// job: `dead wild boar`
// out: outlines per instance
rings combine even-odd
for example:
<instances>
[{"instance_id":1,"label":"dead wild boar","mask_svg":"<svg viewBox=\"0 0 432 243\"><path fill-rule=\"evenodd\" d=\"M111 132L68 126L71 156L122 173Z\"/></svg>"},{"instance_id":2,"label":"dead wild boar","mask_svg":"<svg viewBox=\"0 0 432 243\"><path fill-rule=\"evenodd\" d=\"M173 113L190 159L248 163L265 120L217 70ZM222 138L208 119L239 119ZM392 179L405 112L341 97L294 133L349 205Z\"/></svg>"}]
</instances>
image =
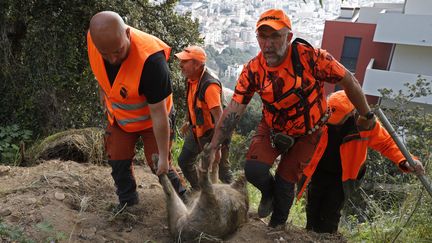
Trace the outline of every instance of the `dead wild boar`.
<instances>
[{"instance_id":1,"label":"dead wild boar","mask_svg":"<svg viewBox=\"0 0 432 243\"><path fill-rule=\"evenodd\" d=\"M159 180L163 187L166 197L168 216L168 224L171 235L177 239L189 240L193 240L203 236L214 237L222 239L234 232L244 223L247 221L247 214L249 206L246 184L246 180L244 175L239 176L233 184L214 184L211 182L208 170L210 162L208 155L209 148L206 146L198 158L202 168L198 170L199 184L201 189L188 200L188 205L185 205L173 188L166 174L159 176Z\"/></svg>"}]
</instances>

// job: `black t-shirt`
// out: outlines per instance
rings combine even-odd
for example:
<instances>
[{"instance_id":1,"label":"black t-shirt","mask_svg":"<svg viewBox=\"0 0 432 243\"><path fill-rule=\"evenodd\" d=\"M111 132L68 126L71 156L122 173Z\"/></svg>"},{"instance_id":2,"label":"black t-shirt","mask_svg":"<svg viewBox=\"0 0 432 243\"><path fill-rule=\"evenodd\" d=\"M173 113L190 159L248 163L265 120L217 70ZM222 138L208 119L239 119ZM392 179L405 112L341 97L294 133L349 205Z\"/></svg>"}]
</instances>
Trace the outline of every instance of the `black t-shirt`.
<instances>
[{"instance_id":1,"label":"black t-shirt","mask_svg":"<svg viewBox=\"0 0 432 243\"><path fill-rule=\"evenodd\" d=\"M145 96L149 104L153 104L157 103L161 101L167 97L172 93L172 83L170 78L170 74L163 50L149 56L145 62L142 72L139 87L139 94ZM106 70L110 84L113 85L115 78L119 70L121 65L111 65L108 61L104 60Z\"/></svg>"},{"instance_id":2,"label":"black t-shirt","mask_svg":"<svg viewBox=\"0 0 432 243\"><path fill-rule=\"evenodd\" d=\"M342 172L342 169L340 153L340 147L342 143L343 138L354 131L356 131L356 121L353 115L345 121L345 123L339 126L335 126L327 123L328 129L328 143L325 151L318 165L315 174L326 173L331 173L336 175L341 176Z\"/></svg>"}]
</instances>

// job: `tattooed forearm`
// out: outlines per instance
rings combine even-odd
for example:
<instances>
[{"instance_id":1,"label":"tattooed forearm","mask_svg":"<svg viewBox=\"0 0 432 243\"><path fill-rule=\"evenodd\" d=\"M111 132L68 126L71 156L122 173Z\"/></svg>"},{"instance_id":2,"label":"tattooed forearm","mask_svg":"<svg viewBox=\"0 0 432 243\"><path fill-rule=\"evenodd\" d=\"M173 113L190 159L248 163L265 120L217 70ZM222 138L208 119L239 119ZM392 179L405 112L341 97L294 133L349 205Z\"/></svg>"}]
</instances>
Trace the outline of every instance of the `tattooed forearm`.
<instances>
[{"instance_id":1,"label":"tattooed forearm","mask_svg":"<svg viewBox=\"0 0 432 243\"><path fill-rule=\"evenodd\" d=\"M240 104L232 100L229 105L224 111L221 118L218 122L216 126L215 132L211 144L214 149L215 148L229 140L241 116L244 112L246 108L246 105Z\"/></svg>"},{"instance_id":2,"label":"tattooed forearm","mask_svg":"<svg viewBox=\"0 0 432 243\"><path fill-rule=\"evenodd\" d=\"M232 134L235 128L240 117L237 113L234 112L226 114L220 121L213 137L212 142L215 147L219 147L219 145L226 144L228 144Z\"/></svg>"},{"instance_id":3,"label":"tattooed forearm","mask_svg":"<svg viewBox=\"0 0 432 243\"><path fill-rule=\"evenodd\" d=\"M240 117L238 114L233 112L228 114L221 125L222 137L222 141L224 141L230 137L238 122L240 118Z\"/></svg>"}]
</instances>

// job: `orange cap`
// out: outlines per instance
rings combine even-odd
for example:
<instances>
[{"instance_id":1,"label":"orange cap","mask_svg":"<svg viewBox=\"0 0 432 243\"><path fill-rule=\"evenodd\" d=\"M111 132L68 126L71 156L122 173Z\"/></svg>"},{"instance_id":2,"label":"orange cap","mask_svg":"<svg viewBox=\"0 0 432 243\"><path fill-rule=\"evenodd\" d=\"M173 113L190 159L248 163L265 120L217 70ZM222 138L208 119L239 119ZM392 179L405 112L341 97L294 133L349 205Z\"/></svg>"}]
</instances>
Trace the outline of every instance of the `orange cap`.
<instances>
[{"instance_id":1,"label":"orange cap","mask_svg":"<svg viewBox=\"0 0 432 243\"><path fill-rule=\"evenodd\" d=\"M282 9L269 9L260 15L260 17L256 25L256 29L264 25L268 25L269 26L276 30L280 30L284 27L288 27L291 31L291 22L289 18Z\"/></svg>"},{"instance_id":2,"label":"orange cap","mask_svg":"<svg viewBox=\"0 0 432 243\"><path fill-rule=\"evenodd\" d=\"M331 112L330 118L328 119L328 123L334 125L338 124L348 115L355 109L354 105L351 102L346 95L345 91L341 90L331 94L328 98L328 105Z\"/></svg>"},{"instance_id":3,"label":"orange cap","mask_svg":"<svg viewBox=\"0 0 432 243\"><path fill-rule=\"evenodd\" d=\"M194 45L186 48L181 52L174 55L179 59L182 60L188 60L192 59L205 63L206 61L206 54L203 48Z\"/></svg>"}]
</instances>

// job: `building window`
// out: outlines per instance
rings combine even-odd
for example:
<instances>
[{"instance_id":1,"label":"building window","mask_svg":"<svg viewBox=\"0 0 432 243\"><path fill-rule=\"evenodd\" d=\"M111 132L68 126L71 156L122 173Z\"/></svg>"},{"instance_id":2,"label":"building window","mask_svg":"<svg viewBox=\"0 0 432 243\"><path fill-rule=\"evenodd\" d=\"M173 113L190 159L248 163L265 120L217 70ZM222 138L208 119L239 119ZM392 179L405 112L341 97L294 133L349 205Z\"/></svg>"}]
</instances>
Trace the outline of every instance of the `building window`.
<instances>
[{"instance_id":1,"label":"building window","mask_svg":"<svg viewBox=\"0 0 432 243\"><path fill-rule=\"evenodd\" d=\"M361 43L361 38L351 37L345 37L341 59L341 63L350 71L354 73L355 72Z\"/></svg>"}]
</instances>

